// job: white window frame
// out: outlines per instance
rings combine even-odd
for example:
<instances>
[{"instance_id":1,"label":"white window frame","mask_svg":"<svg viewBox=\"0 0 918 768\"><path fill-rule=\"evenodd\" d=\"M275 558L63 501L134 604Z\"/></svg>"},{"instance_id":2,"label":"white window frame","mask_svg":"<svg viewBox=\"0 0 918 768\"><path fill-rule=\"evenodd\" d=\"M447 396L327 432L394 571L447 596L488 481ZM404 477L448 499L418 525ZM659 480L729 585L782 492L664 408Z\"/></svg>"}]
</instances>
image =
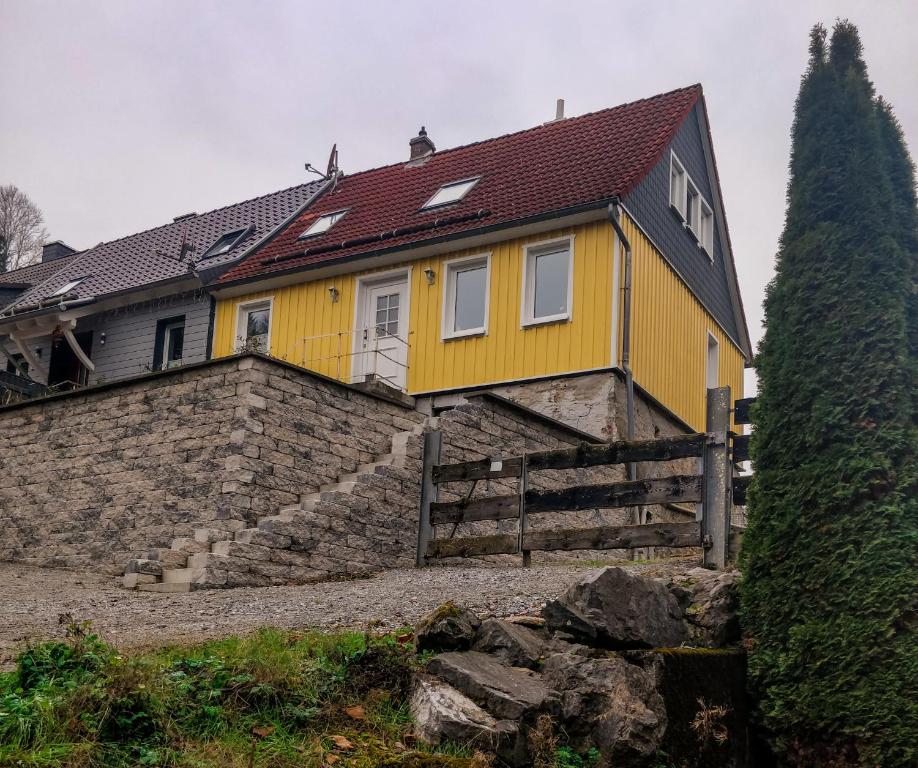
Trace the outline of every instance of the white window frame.
<instances>
[{"instance_id":1,"label":"white window frame","mask_svg":"<svg viewBox=\"0 0 918 768\"><path fill-rule=\"evenodd\" d=\"M572 315L574 247L575 238L573 234L567 236L523 245L523 265L521 311L521 324L523 328L559 322L570 322ZM535 284L535 270L531 264L537 256L544 252L549 251L562 244L566 244L568 251L568 266L566 312L536 318L534 314Z\"/></svg>"},{"instance_id":2,"label":"white window frame","mask_svg":"<svg viewBox=\"0 0 918 768\"><path fill-rule=\"evenodd\" d=\"M161 369L164 370L182 365L184 356L184 338L183 341L183 350L182 357L174 361L168 361L168 353L170 338L172 331L178 328L185 330L187 322L183 319L174 321L167 324L163 327L163 344L161 352L162 358Z\"/></svg>"},{"instance_id":3,"label":"white window frame","mask_svg":"<svg viewBox=\"0 0 918 768\"><path fill-rule=\"evenodd\" d=\"M700 222L700 230L698 234L699 241L699 245L707 254L710 260L713 262L714 213L712 207L701 197L699 218Z\"/></svg>"},{"instance_id":4,"label":"white window frame","mask_svg":"<svg viewBox=\"0 0 918 768\"><path fill-rule=\"evenodd\" d=\"M486 252L468 256L456 258L443 262L442 269L444 274L443 285L443 305L441 329L441 338L445 341L451 339L487 335L490 307L491 252ZM472 329L455 330L455 305L457 285L457 274L467 268L473 268L477 263L484 266L486 275L483 325Z\"/></svg>"},{"instance_id":5,"label":"white window frame","mask_svg":"<svg viewBox=\"0 0 918 768\"><path fill-rule=\"evenodd\" d=\"M685 220L685 210L687 187L688 175L683 164L678 158L675 152L671 152L671 156L669 184L669 200L671 207L675 209L683 220ZM673 187L673 171L674 168L678 171L678 183L679 189L674 192Z\"/></svg>"},{"instance_id":6,"label":"white window frame","mask_svg":"<svg viewBox=\"0 0 918 768\"><path fill-rule=\"evenodd\" d=\"M704 351L705 355L705 390L718 387L719 383L720 343L716 336L709 330L706 333L705 347ZM713 387L710 386L711 370L711 354L712 348L714 351L714 382Z\"/></svg>"},{"instance_id":7,"label":"white window frame","mask_svg":"<svg viewBox=\"0 0 918 768\"><path fill-rule=\"evenodd\" d=\"M349 209L340 209L342 210L328 212L317 217L302 234L299 235L298 240L308 239L321 236L326 233L346 215ZM328 225L320 229L319 228L325 221L331 221Z\"/></svg>"},{"instance_id":8,"label":"white window frame","mask_svg":"<svg viewBox=\"0 0 918 768\"><path fill-rule=\"evenodd\" d=\"M245 349L247 338L245 334L249 312L265 309L269 309L269 319L266 345L267 349L263 350L263 354L269 354L271 347L271 338L273 322L273 306L274 296L241 302L237 307L235 334L235 351L239 352Z\"/></svg>"},{"instance_id":9,"label":"white window frame","mask_svg":"<svg viewBox=\"0 0 918 768\"><path fill-rule=\"evenodd\" d=\"M444 206L451 205L461 202L475 187L480 180L481 176L477 176L458 180L442 184L437 190L424 204L420 210L430 210L439 208ZM465 184L469 184L459 197L441 202L433 202L440 193L447 189Z\"/></svg>"}]
</instances>

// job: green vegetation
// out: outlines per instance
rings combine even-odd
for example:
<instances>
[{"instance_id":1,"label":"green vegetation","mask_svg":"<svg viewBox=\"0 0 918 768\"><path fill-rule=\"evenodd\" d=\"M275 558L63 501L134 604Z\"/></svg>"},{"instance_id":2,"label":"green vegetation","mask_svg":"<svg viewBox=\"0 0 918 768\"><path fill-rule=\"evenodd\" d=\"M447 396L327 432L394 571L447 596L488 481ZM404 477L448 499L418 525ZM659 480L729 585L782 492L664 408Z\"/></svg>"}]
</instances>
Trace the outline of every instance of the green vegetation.
<instances>
[{"instance_id":1,"label":"green vegetation","mask_svg":"<svg viewBox=\"0 0 918 768\"><path fill-rule=\"evenodd\" d=\"M766 332L756 363L760 385L751 453L757 470L749 496L749 524L742 551L744 626L750 636L750 674L764 720L785 763L803 766L882 765L887 768L918 765L918 486L916 408L918 222L913 165L889 106L877 97L867 75L857 31L848 21L837 22L828 45L823 27L813 29L810 62L797 98L787 215L774 278L766 297Z\"/></svg>"},{"instance_id":2,"label":"green vegetation","mask_svg":"<svg viewBox=\"0 0 918 768\"><path fill-rule=\"evenodd\" d=\"M72 767L185 766L198 768L247 766L254 749L254 766L339 766L408 768L465 768L474 764L468 751L448 744L436 754L412 747L406 696L415 655L397 634L374 638L355 633L326 634L263 630L250 638L232 638L188 648L176 647L124 658L93 635L86 624L70 623L67 642L50 642L31 647L20 655L15 671L0 675L0 766L57 766Z\"/></svg>"}]
</instances>

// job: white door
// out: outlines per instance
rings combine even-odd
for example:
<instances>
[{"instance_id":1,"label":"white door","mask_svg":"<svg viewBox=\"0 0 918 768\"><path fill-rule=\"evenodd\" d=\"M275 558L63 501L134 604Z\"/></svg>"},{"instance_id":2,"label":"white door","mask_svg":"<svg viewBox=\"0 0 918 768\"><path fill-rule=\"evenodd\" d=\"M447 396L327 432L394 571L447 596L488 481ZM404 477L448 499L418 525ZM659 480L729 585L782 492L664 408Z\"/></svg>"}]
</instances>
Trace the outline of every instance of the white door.
<instances>
[{"instance_id":1,"label":"white door","mask_svg":"<svg viewBox=\"0 0 918 768\"><path fill-rule=\"evenodd\" d=\"M357 366L356 372L359 380L374 375L389 385L402 390L406 389L408 349L408 287L407 274L380 282L361 284L363 299L357 342L363 353L356 356Z\"/></svg>"}]
</instances>

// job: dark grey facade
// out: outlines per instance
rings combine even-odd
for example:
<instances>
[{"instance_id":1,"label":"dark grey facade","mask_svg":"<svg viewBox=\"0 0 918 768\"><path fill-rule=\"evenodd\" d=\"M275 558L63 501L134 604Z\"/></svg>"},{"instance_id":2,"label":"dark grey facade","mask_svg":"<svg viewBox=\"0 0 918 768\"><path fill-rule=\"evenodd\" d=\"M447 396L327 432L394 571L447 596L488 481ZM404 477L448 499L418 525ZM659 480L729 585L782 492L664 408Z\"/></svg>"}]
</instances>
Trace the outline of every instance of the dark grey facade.
<instances>
[{"instance_id":1,"label":"dark grey facade","mask_svg":"<svg viewBox=\"0 0 918 768\"><path fill-rule=\"evenodd\" d=\"M629 211L699 299L728 334L742 347L743 331L738 328L729 285L731 271L727 263L727 245L721 236L723 210L716 202L714 192L715 181L710 178L705 153L706 136L702 132L703 111L699 101L685 120L659 162L623 201ZM683 227L682 219L669 203L671 151L675 153L707 202L713 208L715 217L713 262L705 250L699 247L693 235Z\"/></svg>"}]
</instances>

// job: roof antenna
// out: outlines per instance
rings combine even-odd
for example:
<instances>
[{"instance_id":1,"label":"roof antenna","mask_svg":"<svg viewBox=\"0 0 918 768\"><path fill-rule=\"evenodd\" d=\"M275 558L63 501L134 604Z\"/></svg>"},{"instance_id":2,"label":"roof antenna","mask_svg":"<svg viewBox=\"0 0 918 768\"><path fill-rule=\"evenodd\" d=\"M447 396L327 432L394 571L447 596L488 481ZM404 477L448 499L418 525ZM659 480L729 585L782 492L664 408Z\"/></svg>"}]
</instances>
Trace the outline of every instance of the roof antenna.
<instances>
[{"instance_id":1,"label":"roof antenna","mask_svg":"<svg viewBox=\"0 0 918 768\"><path fill-rule=\"evenodd\" d=\"M338 155L336 142L331 150L326 169L324 173L310 163L305 163L305 171L314 173L324 180L328 180L338 176L339 171L338 164Z\"/></svg>"}]
</instances>

